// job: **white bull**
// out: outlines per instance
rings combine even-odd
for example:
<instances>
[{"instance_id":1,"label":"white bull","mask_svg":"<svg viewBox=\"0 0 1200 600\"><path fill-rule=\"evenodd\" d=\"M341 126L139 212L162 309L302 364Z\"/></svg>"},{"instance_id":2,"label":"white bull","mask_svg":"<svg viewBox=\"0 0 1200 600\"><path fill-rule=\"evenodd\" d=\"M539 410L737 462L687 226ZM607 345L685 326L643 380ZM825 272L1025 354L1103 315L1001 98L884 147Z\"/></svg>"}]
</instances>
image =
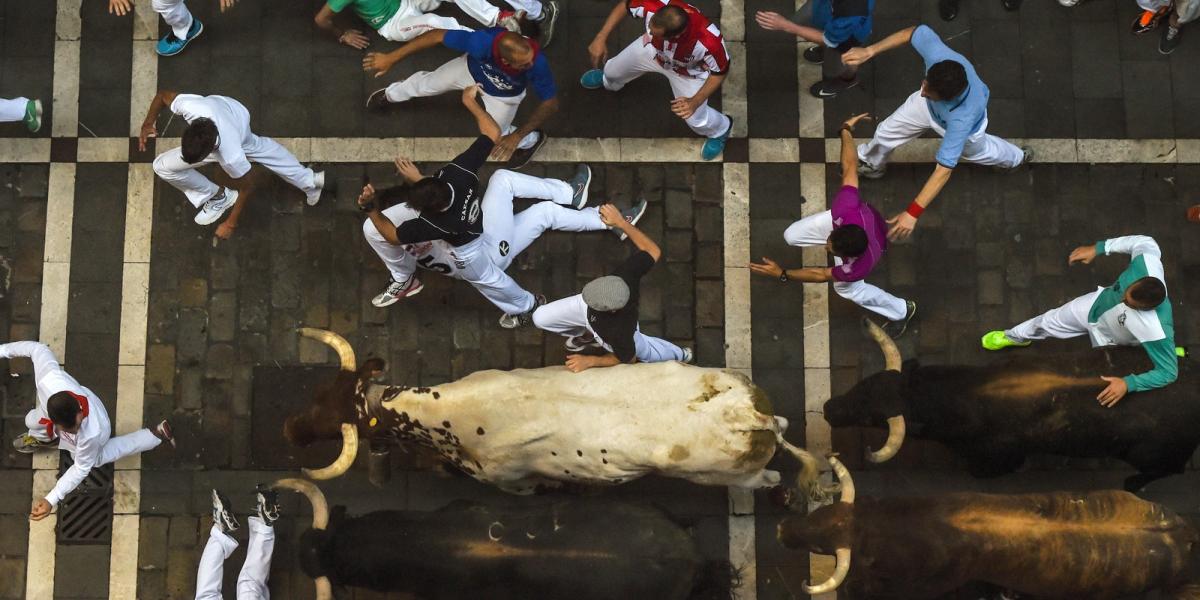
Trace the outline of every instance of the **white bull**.
<instances>
[{"instance_id":1,"label":"white bull","mask_svg":"<svg viewBox=\"0 0 1200 600\"><path fill-rule=\"evenodd\" d=\"M323 330L301 329L302 335L328 343L338 352L344 373L354 374L353 392L345 385L333 402L354 404L353 414L341 407L331 412L314 408L309 414L288 419L288 438L314 439L312 435L297 436L294 431L321 426L328 432L330 423L311 423L341 414L342 422L343 450L331 466L304 472L316 480L342 475L356 459L359 435L391 435L425 446L476 479L516 494L532 494L539 486L556 487L565 484L616 485L652 473L705 484L756 488L778 486L781 474L765 468L780 445L802 462L805 488L816 478L816 459L782 439L788 421L773 415L765 394L743 375L720 369L702 368L674 362L624 365L572 374L563 367L476 372L455 382L424 388L372 384L370 367L358 372L351 346L340 336Z\"/></svg>"}]
</instances>

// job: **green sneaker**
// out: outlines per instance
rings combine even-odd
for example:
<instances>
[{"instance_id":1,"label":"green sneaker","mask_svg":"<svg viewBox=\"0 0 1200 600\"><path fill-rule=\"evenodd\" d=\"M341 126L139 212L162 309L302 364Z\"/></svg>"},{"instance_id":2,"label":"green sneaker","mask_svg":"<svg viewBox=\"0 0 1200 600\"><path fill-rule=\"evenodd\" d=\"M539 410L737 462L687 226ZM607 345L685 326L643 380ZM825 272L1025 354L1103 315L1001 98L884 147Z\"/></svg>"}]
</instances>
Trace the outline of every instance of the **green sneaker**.
<instances>
[{"instance_id":1,"label":"green sneaker","mask_svg":"<svg viewBox=\"0 0 1200 600\"><path fill-rule=\"evenodd\" d=\"M1011 346L1022 347L1028 346L1032 343L1030 341L1020 342L1014 341L1008 338L1002 330L997 330L986 333L982 339L982 345L984 349L995 351L1003 349Z\"/></svg>"},{"instance_id":2,"label":"green sneaker","mask_svg":"<svg viewBox=\"0 0 1200 600\"><path fill-rule=\"evenodd\" d=\"M36 133L40 130L42 123L43 106L40 100L35 99L27 102L25 118L22 120L31 133Z\"/></svg>"},{"instance_id":3,"label":"green sneaker","mask_svg":"<svg viewBox=\"0 0 1200 600\"><path fill-rule=\"evenodd\" d=\"M1175 346L1175 353L1178 357L1182 358L1186 358L1188 355L1186 348L1181 346Z\"/></svg>"}]
</instances>

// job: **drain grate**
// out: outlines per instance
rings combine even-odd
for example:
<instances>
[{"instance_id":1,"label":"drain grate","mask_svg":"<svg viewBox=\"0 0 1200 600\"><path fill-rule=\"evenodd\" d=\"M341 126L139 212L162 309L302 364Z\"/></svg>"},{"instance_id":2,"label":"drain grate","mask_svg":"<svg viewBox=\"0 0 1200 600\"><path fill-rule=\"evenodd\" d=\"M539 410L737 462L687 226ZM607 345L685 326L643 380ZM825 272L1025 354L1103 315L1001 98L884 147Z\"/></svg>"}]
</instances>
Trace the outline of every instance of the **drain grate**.
<instances>
[{"instance_id":1,"label":"drain grate","mask_svg":"<svg viewBox=\"0 0 1200 600\"><path fill-rule=\"evenodd\" d=\"M63 544L109 544L111 540L111 529L113 505L113 485L114 471L112 463L98 468L93 468L83 482L59 504L58 512L57 541ZM72 456L65 451L60 453L59 477L73 464Z\"/></svg>"}]
</instances>

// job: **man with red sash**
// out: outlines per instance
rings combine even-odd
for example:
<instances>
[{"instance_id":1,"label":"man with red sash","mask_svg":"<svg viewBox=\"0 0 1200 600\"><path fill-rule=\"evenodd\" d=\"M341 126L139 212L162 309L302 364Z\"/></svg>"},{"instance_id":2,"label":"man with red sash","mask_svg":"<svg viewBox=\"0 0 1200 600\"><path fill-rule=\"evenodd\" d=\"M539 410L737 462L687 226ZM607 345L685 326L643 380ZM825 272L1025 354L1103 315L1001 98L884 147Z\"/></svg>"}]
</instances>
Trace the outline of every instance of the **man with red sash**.
<instances>
[{"instance_id":1,"label":"man with red sash","mask_svg":"<svg viewBox=\"0 0 1200 600\"><path fill-rule=\"evenodd\" d=\"M26 416L27 433L17 437L12 444L18 452L31 453L38 449L56 447L71 452L74 463L61 477L45 498L34 501L30 515L31 520L41 520L87 477L91 469L156 447L165 440L175 447L174 437L169 422L163 419L153 430L144 428L132 433L113 437L111 421L103 404L94 392L82 386L62 369L51 350L41 342L23 341L0 345L0 358L29 357L34 364L37 404Z\"/></svg>"}]
</instances>

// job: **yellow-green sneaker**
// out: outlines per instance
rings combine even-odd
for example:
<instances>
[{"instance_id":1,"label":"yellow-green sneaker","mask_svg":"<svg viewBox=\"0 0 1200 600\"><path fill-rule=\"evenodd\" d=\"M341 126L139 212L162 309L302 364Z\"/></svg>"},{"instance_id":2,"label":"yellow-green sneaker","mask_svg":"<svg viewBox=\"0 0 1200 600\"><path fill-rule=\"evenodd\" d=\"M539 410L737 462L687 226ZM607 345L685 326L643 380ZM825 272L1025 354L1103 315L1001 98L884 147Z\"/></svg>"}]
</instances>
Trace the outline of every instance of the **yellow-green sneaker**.
<instances>
[{"instance_id":1,"label":"yellow-green sneaker","mask_svg":"<svg viewBox=\"0 0 1200 600\"><path fill-rule=\"evenodd\" d=\"M982 345L984 349L995 351L1014 346L1019 347L1030 346L1031 341L1020 342L1014 341L1007 337L1002 329L1001 330L991 331L984 335L982 339Z\"/></svg>"}]
</instances>

